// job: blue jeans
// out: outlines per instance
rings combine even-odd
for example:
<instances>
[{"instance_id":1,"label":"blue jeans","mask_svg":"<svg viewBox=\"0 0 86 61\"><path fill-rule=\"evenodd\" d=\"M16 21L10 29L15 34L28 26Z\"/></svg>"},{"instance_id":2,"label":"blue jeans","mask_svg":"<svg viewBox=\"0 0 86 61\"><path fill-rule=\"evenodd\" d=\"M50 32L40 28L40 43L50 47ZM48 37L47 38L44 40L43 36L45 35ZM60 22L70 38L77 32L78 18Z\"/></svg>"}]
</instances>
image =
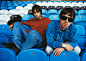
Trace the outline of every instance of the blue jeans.
<instances>
[{"instance_id":1,"label":"blue jeans","mask_svg":"<svg viewBox=\"0 0 86 61\"><path fill-rule=\"evenodd\" d=\"M29 49L35 46L40 47L41 47L42 43L42 38L40 34L35 30L31 30L28 34L26 31L25 27L23 26L24 25L19 22L17 22L14 24L13 31L13 37L14 37L13 41L17 47L21 50L24 50Z\"/></svg>"}]
</instances>

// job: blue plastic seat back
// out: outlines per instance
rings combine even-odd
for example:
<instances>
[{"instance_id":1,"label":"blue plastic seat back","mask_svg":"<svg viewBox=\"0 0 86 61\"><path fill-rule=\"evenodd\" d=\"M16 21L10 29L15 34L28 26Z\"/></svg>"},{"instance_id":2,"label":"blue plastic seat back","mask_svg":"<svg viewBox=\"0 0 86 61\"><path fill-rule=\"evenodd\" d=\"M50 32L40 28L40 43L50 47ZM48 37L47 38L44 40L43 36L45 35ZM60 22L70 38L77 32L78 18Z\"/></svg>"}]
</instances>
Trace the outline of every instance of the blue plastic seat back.
<instances>
[{"instance_id":1,"label":"blue plastic seat back","mask_svg":"<svg viewBox=\"0 0 86 61\"><path fill-rule=\"evenodd\" d=\"M86 21L86 16L84 15L76 15L74 21L75 23L80 22Z\"/></svg>"},{"instance_id":2,"label":"blue plastic seat back","mask_svg":"<svg viewBox=\"0 0 86 61\"><path fill-rule=\"evenodd\" d=\"M48 18L52 21L59 21L59 15L49 15L49 17Z\"/></svg>"},{"instance_id":3,"label":"blue plastic seat back","mask_svg":"<svg viewBox=\"0 0 86 61\"><path fill-rule=\"evenodd\" d=\"M18 59L18 61L47 61L47 54L43 51L39 49L27 49L29 50L24 50L19 53L17 57Z\"/></svg>"},{"instance_id":4,"label":"blue plastic seat back","mask_svg":"<svg viewBox=\"0 0 86 61\"><path fill-rule=\"evenodd\" d=\"M82 49L85 45L86 41L84 40L86 39L85 32L85 28L84 27L80 25L76 25L77 31L77 35L78 37L77 38L79 47Z\"/></svg>"},{"instance_id":5,"label":"blue plastic seat back","mask_svg":"<svg viewBox=\"0 0 86 61\"><path fill-rule=\"evenodd\" d=\"M78 15L85 15L86 17L86 10L79 10L78 13Z\"/></svg>"},{"instance_id":6,"label":"blue plastic seat back","mask_svg":"<svg viewBox=\"0 0 86 61\"><path fill-rule=\"evenodd\" d=\"M47 10L46 9L42 9L42 13L43 15L47 15Z\"/></svg>"},{"instance_id":7,"label":"blue plastic seat back","mask_svg":"<svg viewBox=\"0 0 86 61\"><path fill-rule=\"evenodd\" d=\"M11 30L10 30L8 25L0 25L0 47L5 47L1 45L2 42L9 43L9 41L10 43L9 38L11 34Z\"/></svg>"},{"instance_id":8,"label":"blue plastic seat back","mask_svg":"<svg viewBox=\"0 0 86 61\"><path fill-rule=\"evenodd\" d=\"M24 22L32 18L34 18L34 16L30 14L26 15L25 14L22 18L23 23Z\"/></svg>"},{"instance_id":9,"label":"blue plastic seat back","mask_svg":"<svg viewBox=\"0 0 86 61\"><path fill-rule=\"evenodd\" d=\"M74 23L77 25L82 25L86 30L86 16L84 15L77 15L74 20Z\"/></svg>"},{"instance_id":10,"label":"blue plastic seat back","mask_svg":"<svg viewBox=\"0 0 86 61\"><path fill-rule=\"evenodd\" d=\"M16 56L14 52L9 49L5 48L0 48L0 61L16 61Z\"/></svg>"},{"instance_id":11,"label":"blue plastic seat back","mask_svg":"<svg viewBox=\"0 0 86 61\"><path fill-rule=\"evenodd\" d=\"M43 15L42 13L42 17L47 17L47 15Z\"/></svg>"},{"instance_id":12,"label":"blue plastic seat back","mask_svg":"<svg viewBox=\"0 0 86 61\"><path fill-rule=\"evenodd\" d=\"M12 35L11 34L11 30L9 29L9 25L2 24L1 26L0 24L0 36L2 34L8 36Z\"/></svg>"},{"instance_id":13,"label":"blue plastic seat back","mask_svg":"<svg viewBox=\"0 0 86 61\"><path fill-rule=\"evenodd\" d=\"M59 9L57 13L59 16L62 10L61 8L60 11Z\"/></svg>"},{"instance_id":14,"label":"blue plastic seat back","mask_svg":"<svg viewBox=\"0 0 86 61\"><path fill-rule=\"evenodd\" d=\"M73 51L69 52L65 50L62 52L61 53L59 56L54 56L54 53L51 54L49 59L51 60L49 61L57 61L55 60L60 61L80 61L79 55L75 52Z\"/></svg>"},{"instance_id":15,"label":"blue plastic seat back","mask_svg":"<svg viewBox=\"0 0 86 61\"><path fill-rule=\"evenodd\" d=\"M57 15L57 10L55 9L51 9L49 10L48 11L48 16L51 15Z\"/></svg>"},{"instance_id":16,"label":"blue plastic seat back","mask_svg":"<svg viewBox=\"0 0 86 61\"><path fill-rule=\"evenodd\" d=\"M86 52L82 55L81 60L82 61L86 61Z\"/></svg>"}]
</instances>

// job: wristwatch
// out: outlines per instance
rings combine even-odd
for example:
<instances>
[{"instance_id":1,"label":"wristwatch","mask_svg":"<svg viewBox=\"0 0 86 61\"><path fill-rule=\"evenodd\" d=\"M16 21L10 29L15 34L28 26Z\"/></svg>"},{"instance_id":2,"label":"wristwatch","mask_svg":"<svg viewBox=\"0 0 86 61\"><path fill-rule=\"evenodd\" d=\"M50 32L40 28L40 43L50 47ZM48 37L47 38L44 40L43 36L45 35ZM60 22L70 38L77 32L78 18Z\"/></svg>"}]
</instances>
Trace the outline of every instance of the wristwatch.
<instances>
[{"instance_id":1,"label":"wristwatch","mask_svg":"<svg viewBox=\"0 0 86 61\"><path fill-rule=\"evenodd\" d=\"M62 47L65 47L65 43L64 44L63 42Z\"/></svg>"}]
</instances>

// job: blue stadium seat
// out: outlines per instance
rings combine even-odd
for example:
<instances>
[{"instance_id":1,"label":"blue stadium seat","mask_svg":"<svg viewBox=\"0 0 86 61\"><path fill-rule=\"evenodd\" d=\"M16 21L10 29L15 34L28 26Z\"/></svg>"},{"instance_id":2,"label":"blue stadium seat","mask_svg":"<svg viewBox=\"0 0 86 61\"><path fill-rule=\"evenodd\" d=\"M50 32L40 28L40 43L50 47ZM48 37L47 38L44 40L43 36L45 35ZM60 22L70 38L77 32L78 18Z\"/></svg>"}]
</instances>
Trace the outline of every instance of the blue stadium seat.
<instances>
[{"instance_id":1,"label":"blue stadium seat","mask_svg":"<svg viewBox=\"0 0 86 61\"><path fill-rule=\"evenodd\" d=\"M81 57L81 61L86 61L86 50L85 52Z\"/></svg>"},{"instance_id":2,"label":"blue stadium seat","mask_svg":"<svg viewBox=\"0 0 86 61\"><path fill-rule=\"evenodd\" d=\"M47 15L43 15L42 13L42 17L47 17Z\"/></svg>"},{"instance_id":3,"label":"blue stadium seat","mask_svg":"<svg viewBox=\"0 0 86 61\"><path fill-rule=\"evenodd\" d=\"M77 25L82 25L85 29L85 36L86 34L86 16L84 15L77 15L74 20L74 23Z\"/></svg>"},{"instance_id":4,"label":"blue stadium seat","mask_svg":"<svg viewBox=\"0 0 86 61\"><path fill-rule=\"evenodd\" d=\"M74 10L77 16L78 11L77 13L77 10Z\"/></svg>"},{"instance_id":5,"label":"blue stadium seat","mask_svg":"<svg viewBox=\"0 0 86 61\"><path fill-rule=\"evenodd\" d=\"M52 21L59 21L59 15L49 15L49 17L48 18Z\"/></svg>"},{"instance_id":6,"label":"blue stadium seat","mask_svg":"<svg viewBox=\"0 0 86 61\"><path fill-rule=\"evenodd\" d=\"M10 42L9 38L11 34L11 30L10 30L8 25L0 25L0 47L5 47L1 45L2 42L9 43Z\"/></svg>"},{"instance_id":7,"label":"blue stadium seat","mask_svg":"<svg viewBox=\"0 0 86 61\"><path fill-rule=\"evenodd\" d=\"M86 15L86 10L79 10L78 13L78 15Z\"/></svg>"},{"instance_id":8,"label":"blue stadium seat","mask_svg":"<svg viewBox=\"0 0 86 61\"><path fill-rule=\"evenodd\" d=\"M32 1L27 1L24 3L28 4Z\"/></svg>"},{"instance_id":9,"label":"blue stadium seat","mask_svg":"<svg viewBox=\"0 0 86 61\"><path fill-rule=\"evenodd\" d=\"M6 9L8 10L17 9L13 6L10 6Z\"/></svg>"},{"instance_id":10,"label":"blue stadium seat","mask_svg":"<svg viewBox=\"0 0 86 61\"><path fill-rule=\"evenodd\" d=\"M45 52L39 49L27 49L29 50L24 50L19 53L17 57L18 59L18 61L47 61L48 60L47 55Z\"/></svg>"},{"instance_id":11,"label":"blue stadium seat","mask_svg":"<svg viewBox=\"0 0 86 61\"><path fill-rule=\"evenodd\" d=\"M59 3L63 1L58 1Z\"/></svg>"},{"instance_id":12,"label":"blue stadium seat","mask_svg":"<svg viewBox=\"0 0 86 61\"><path fill-rule=\"evenodd\" d=\"M79 55L75 52L73 51L69 52L65 50L58 56L54 56L54 53L51 53L49 58L50 60L51 61L80 61Z\"/></svg>"},{"instance_id":13,"label":"blue stadium seat","mask_svg":"<svg viewBox=\"0 0 86 61\"><path fill-rule=\"evenodd\" d=\"M77 3L79 2L77 1L73 1Z\"/></svg>"},{"instance_id":14,"label":"blue stadium seat","mask_svg":"<svg viewBox=\"0 0 86 61\"><path fill-rule=\"evenodd\" d=\"M8 6L13 6L13 3L7 3L6 7L7 6L10 7Z\"/></svg>"},{"instance_id":15,"label":"blue stadium seat","mask_svg":"<svg viewBox=\"0 0 86 61\"><path fill-rule=\"evenodd\" d=\"M41 2L42 4L42 1L38 1L36 2Z\"/></svg>"},{"instance_id":16,"label":"blue stadium seat","mask_svg":"<svg viewBox=\"0 0 86 61\"><path fill-rule=\"evenodd\" d=\"M35 1L30 2L33 4L34 4L37 2Z\"/></svg>"},{"instance_id":17,"label":"blue stadium seat","mask_svg":"<svg viewBox=\"0 0 86 61\"><path fill-rule=\"evenodd\" d=\"M32 18L34 18L34 16L30 14L26 15L25 14L22 18L23 23L24 22Z\"/></svg>"},{"instance_id":18,"label":"blue stadium seat","mask_svg":"<svg viewBox=\"0 0 86 61\"><path fill-rule=\"evenodd\" d=\"M57 14L59 15L61 13L62 9L58 10Z\"/></svg>"},{"instance_id":19,"label":"blue stadium seat","mask_svg":"<svg viewBox=\"0 0 86 61\"><path fill-rule=\"evenodd\" d=\"M57 10L55 9L52 9L48 10L47 16L48 14L48 16L51 15L57 15Z\"/></svg>"},{"instance_id":20,"label":"blue stadium seat","mask_svg":"<svg viewBox=\"0 0 86 61\"><path fill-rule=\"evenodd\" d=\"M13 5L17 3L16 1L12 1Z\"/></svg>"},{"instance_id":21,"label":"blue stadium seat","mask_svg":"<svg viewBox=\"0 0 86 61\"><path fill-rule=\"evenodd\" d=\"M78 1L81 2L83 3L83 1Z\"/></svg>"},{"instance_id":22,"label":"blue stadium seat","mask_svg":"<svg viewBox=\"0 0 86 61\"><path fill-rule=\"evenodd\" d=\"M58 1L53 1L53 3L56 2Z\"/></svg>"},{"instance_id":23,"label":"blue stadium seat","mask_svg":"<svg viewBox=\"0 0 86 61\"><path fill-rule=\"evenodd\" d=\"M18 4L21 4L23 2L21 1L17 1Z\"/></svg>"},{"instance_id":24,"label":"blue stadium seat","mask_svg":"<svg viewBox=\"0 0 86 61\"><path fill-rule=\"evenodd\" d=\"M69 1L62 1L66 3L67 2Z\"/></svg>"},{"instance_id":25,"label":"blue stadium seat","mask_svg":"<svg viewBox=\"0 0 86 61\"><path fill-rule=\"evenodd\" d=\"M47 10L46 9L42 9L42 15L47 15Z\"/></svg>"},{"instance_id":26,"label":"blue stadium seat","mask_svg":"<svg viewBox=\"0 0 86 61\"><path fill-rule=\"evenodd\" d=\"M3 9L7 9L7 6L1 6L1 11Z\"/></svg>"},{"instance_id":27,"label":"blue stadium seat","mask_svg":"<svg viewBox=\"0 0 86 61\"><path fill-rule=\"evenodd\" d=\"M19 5L23 7L27 6L27 4L23 3Z\"/></svg>"},{"instance_id":28,"label":"blue stadium seat","mask_svg":"<svg viewBox=\"0 0 86 61\"><path fill-rule=\"evenodd\" d=\"M84 25L84 24L86 21L86 16L84 15L76 15L74 21L75 24Z\"/></svg>"},{"instance_id":29,"label":"blue stadium seat","mask_svg":"<svg viewBox=\"0 0 86 61\"><path fill-rule=\"evenodd\" d=\"M15 3L14 6L16 7L21 5L19 3Z\"/></svg>"},{"instance_id":30,"label":"blue stadium seat","mask_svg":"<svg viewBox=\"0 0 86 61\"><path fill-rule=\"evenodd\" d=\"M0 61L16 61L16 55L12 50L5 48L0 48Z\"/></svg>"},{"instance_id":31,"label":"blue stadium seat","mask_svg":"<svg viewBox=\"0 0 86 61\"><path fill-rule=\"evenodd\" d=\"M48 2L46 1L41 1L44 2Z\"/></svg>"},{"instance_id":32,"label":"blue stadium seat","mask_svg":"<svg viewBox=\"0 0 86 61\"><path fill-rule=\"evenodd\" d=\"M69 1L71 3L74 1Z\"/></svg>"},{"instance_id":33,"label":"blue stadium seat","mask_svg":"<svg viewBox=\"0 0 86 61\"><path fill-rule=\"evenodd\" d=\"M79 47L82 49L86 49L85 44L86 44L86 40L84 39L86 39L85 32L85 28L84 27L80 25L76 25L77 31L77 35L78 37L77 38Z\"/></svg>"}]
</instances>

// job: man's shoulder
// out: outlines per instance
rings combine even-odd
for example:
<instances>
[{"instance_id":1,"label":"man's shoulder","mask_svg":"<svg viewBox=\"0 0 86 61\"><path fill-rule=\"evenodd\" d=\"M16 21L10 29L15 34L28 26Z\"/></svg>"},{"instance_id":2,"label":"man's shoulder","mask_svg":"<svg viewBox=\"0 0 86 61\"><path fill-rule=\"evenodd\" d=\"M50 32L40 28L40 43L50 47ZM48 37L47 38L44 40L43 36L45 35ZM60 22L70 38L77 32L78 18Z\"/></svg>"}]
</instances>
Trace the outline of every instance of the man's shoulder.
<instances>
[{"instance_id":1,"label":"man's shoulder","mask_svg":"<svg viewBox=\"0 0 86 61\"><path fill-rule=\"evenodd\" d=\"M70 27L69 26L70 31L75 32L77 31L77 29L75 25L75 24L72 23Z\"/></svg>"},{"instance_id":2,"label":"man's shoulder","mask_svg":"<svg viewBox=\"0 0 86 61\"><path fill-rule=\"evenodd\" d=\"M75 23L74 25L72 22L71 27L76 29Z\"/></svg>"},{"instance_id":3,"label":"man's shoulder","mask_svg":"<svg viewBox=\"0 0 86 61\"><path fill-rule=\"evenodd\" d=\"M51 21L48 25L52 27L56 27L59 23L59 21Z\"/></svg>"},{"instance_id":4,"label":"man's shoulder","mask_svg":"<svg viewBox=\"0 0 86 61\"><path fill-rule=\"evenodd\" d=\"M35 20L35 18L31 18L28 20Z\"/></svg>"}]
</instances>

